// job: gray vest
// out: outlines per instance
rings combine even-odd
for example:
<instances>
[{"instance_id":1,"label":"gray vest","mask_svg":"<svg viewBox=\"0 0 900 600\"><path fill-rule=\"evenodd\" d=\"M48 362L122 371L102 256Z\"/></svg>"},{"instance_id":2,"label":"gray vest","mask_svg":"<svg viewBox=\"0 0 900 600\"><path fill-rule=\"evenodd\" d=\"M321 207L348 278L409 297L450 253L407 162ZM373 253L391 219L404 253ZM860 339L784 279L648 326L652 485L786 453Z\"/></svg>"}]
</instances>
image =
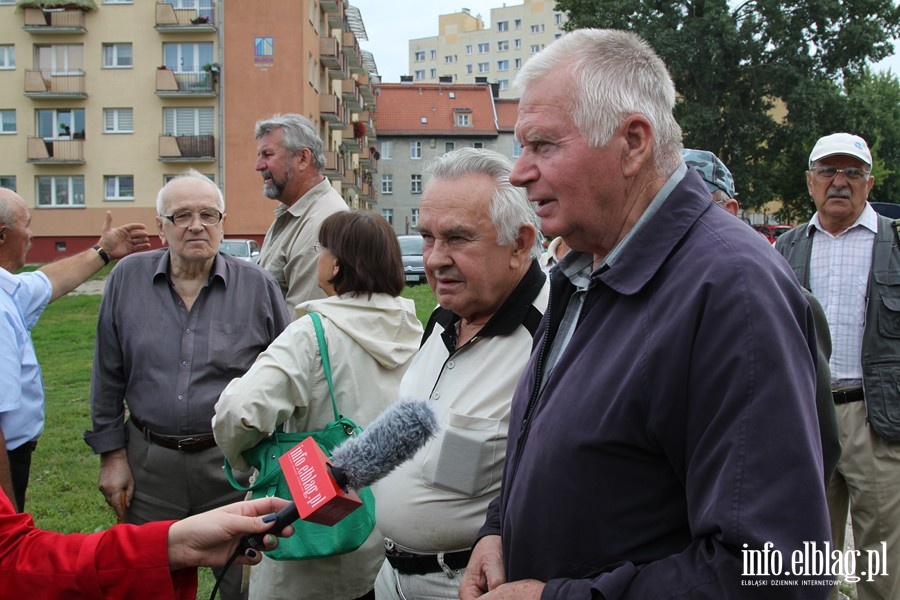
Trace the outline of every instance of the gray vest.
<instances>
[{"instance_id":1,"label":"gray vest","mask_svg":"<svg viewBox=\"0 0 900 600\"><path fill-rule=\"evenodd\" d=\"M879 215L878 224L873 250L873 261L868 284L861 360L863 373L863 385L868 421L879 436L892 441L900 441L900 253L896 228L900 223ZM813 233L808 235L808 223L780 236L776 248L788 261L803 286L808 288L810 259Z\"/></svg>"}]
</instances>

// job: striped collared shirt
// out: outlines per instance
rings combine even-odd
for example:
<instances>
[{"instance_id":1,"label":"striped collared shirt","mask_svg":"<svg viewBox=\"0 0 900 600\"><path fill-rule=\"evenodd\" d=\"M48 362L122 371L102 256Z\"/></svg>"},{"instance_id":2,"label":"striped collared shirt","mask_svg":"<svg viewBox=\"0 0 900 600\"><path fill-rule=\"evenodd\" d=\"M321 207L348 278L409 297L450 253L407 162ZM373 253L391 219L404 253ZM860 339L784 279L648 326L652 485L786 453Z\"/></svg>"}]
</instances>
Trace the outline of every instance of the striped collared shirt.
<instances>
[{"instance_id":1,"label":"striped collared shirt","mask_svg":"<svg viewBox=\"0 0 900 600\"><path fill-rule=\"evenodd\" d=\"M830 363L833 389L862 386L861 350L865 320L868 281L872 263L874 239L877 231L877 214L868 203L864 210L852 226L835 236L826 231L820 223L817 212L811 219L808 230L809 236L816 230L812 243L810 266L810 290L823 306L831 332L833 348Z\"/></svg>"}]
</instances>

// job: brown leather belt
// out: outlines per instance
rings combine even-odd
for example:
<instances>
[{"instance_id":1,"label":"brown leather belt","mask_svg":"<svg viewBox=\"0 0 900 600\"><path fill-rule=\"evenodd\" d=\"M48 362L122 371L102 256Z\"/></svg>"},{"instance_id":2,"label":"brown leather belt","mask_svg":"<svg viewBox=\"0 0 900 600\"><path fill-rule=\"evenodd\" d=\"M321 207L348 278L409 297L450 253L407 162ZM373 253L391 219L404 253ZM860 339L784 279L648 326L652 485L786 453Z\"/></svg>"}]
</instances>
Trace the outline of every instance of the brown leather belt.
<instances>
[{"instance_id":1,"label":"brown leather belt","mask_svg":"<svg viewBox=\"0 0 900 600\"><path fill-rule=\"evenodd\" d=\"M834 391L832 392L834 404L843 404L860 401L864 400L864 392L862 388L857 388L857 389Z\"/></svg>"},{"instance_id":2,"label":"brown leather belt","mask_svg":"<svg viewBox=\"0 0 900 600\"><path fill-rule=\"evenodd\" d=\"M195 435L183 437L165 436L155 433L147 428L145 425L132 415L128 419L141 433L150 442L168 449L177 450L184 453L193 453L202 451L216 446L215 440L212 433Z\"/></svg>"}]
</instances>

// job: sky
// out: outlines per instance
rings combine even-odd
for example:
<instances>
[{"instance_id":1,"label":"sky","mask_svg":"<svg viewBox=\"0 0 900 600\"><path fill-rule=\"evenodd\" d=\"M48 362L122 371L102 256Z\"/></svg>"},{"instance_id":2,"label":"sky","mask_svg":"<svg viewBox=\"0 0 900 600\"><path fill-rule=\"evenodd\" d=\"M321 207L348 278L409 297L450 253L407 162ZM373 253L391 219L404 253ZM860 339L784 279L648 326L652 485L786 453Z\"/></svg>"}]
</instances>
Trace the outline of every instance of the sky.
<instances>
[{"instance_id":1,"label":"sky","mask_svg":"<svg viewBox=\"0 0 900 600\"><path fill-rule=\"evenodd\" d=\"M486 25L490 26L490 8L519 5L523 0L415 0L392 0L388 3L383 0L349 0L351 4L359 9L366 28L368 41L360 40L361 48L372 53L383 82L400 82L400 75L408 75L408 42L412 39L436 36L438 32L438 15L458 12L467 7L475 17L480 14ZM894 75L900 76L900 41L895 41L895 55L877 64L876 69L886 70L890 68Z\"/></svg>"}]
</instances>

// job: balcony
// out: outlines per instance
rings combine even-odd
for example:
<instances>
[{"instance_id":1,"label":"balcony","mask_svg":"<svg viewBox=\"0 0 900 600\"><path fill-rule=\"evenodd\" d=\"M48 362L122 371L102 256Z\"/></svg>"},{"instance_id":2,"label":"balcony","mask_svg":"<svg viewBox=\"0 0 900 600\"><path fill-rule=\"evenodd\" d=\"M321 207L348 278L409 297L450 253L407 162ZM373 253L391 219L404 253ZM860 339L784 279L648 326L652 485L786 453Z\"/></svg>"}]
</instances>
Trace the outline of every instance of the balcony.
<instances>
[{"instance_id":1,"label":"balcony","mask_svg":"<svg viewBox=\"0 0 900 600\"><path fill-rule=\"evenodd\" d=\"M168 163L191 162L215 162L215 137L211 135L178 136L170 135L161 135L159 139L159 161Z\"/></svg>"},{"instance_id":2,"label":"balcony","mask_svg":"<svg viewBox=\"0 0 900 600\"><path fill-rule=\"evenodd\" d=\"M206 71L177 73L170 69L164 69L158 68L156 72L156 95L162 97L217 97L214 74Z\"/></svg>"},{"instance_id":3,"label":"balcony","mask_svg":"<svg viewBox=\"0 0 900 600\"><path fill-rule=\"evenodd\" d=\"M84 164L84 139L28 137L27 162L34 164Z\"/></svg>"},{"instance_id":4,"label":"balcony","mask_svg":"<svg viewBox=\"0 0 900 600\"><path fill-rule=\"evenodd\" d=\"M368 76L363 75L358 77L358 89L365 103L374 103L376 99L374 93L374 91Z\"/></svg>"},{"instance_id":5,"label":"balcony","mask_svg":"<svg viewBox=\"0 0 900 600\"><path fill-rule=\"evenodd\" d=\"M349 110L356 112L362 110L363 106L361 97L359 92L358 85L354 79L347 79L342 82L342 92L341 96L344 103Z\"/></svg>"},{"instance_id":6,"label":"balcony","mask_svg":"<svg viewBox=\"0 0 900 600\"><path fill-rule=\"evenodd\" d=\"M85 12L79 8L53 8L49 9L31 8L23 8L24 21L23 30L32 34L86 34L85 21Z\"/></svg>"},{"instance_id":7,"label":"balcony","mask_svg":"<svg viewBox=\"0 0 900 600\"><path fill-rule=\"evenodd\" d=\"M342 125L344 122L343 111L337 96L333 94L321 94L319 97L319 102L320 116L322 120L333 125Z\"/></svg>"},{"instance_id":8,"label":"balcony","mask_svg":"<svg viewBox=\"0 0 900 600\"><path fill-rule=\"evenodd\" d=\"M59 99L88 98L85 89L85 72L81 69L74 69L66 71L55 71L39 69L25 69L25 95L30 98L43 99Z\"/></svg>"},{"instance_id":9,"label":"balcony","mask_svg":"<svg viewBox=\"0 0 900 600\"><path fill-rule=\"evenodd\" d=\"M323 171L325 176L332 180L342 180L345 169L345 159L344 155L336 151L325 151L325 165Z\"/></svg>"},{"instance_id":10,"label":"balcony","mask_svg":"<svg viewBox=\"0 0 900 600\"><path fill-rule=\"evenodd\" d=\"M333 70L338 70L342 68L343 62L343 57L340 51L338 39L330 37L323 37L319 39L319 51L321 64L328 69Z\"/></svg>"},{"instance_id":11,"label":"balcony","mask_svg":"<svg viewBox=\"0 0 900 600\"><path fill-rule=\"evenodd\" d=\"M176 8L171 4L163 2L156 2L156 30L162 33L181 33L216 32L215 0L204 0L199 3L198 8L192 8L186 9Z\"/></svg>"},{"instance_id":12,"label":"balcony","mask_svg":"<svg viewBox=\"0 0 900 600\"><path fill-rule=\"evenodd\" d=\"M342 39L342 51L348 61L348 67L352 73L361 75L365 74L362 64L362 58L356 35L350 31L344 31Z\"/></svg>"},{"instance_id":13,"label":"balcony","mask_svg":"<svg viewBox=\"0 0 900 600\"><path fill-rule=\"evenodd\" d=\"M323 13L325 13L329 28L339 29L343 29L344 13L344 0L323 0L319 3Z\"/></svg>"}]
</instances>

